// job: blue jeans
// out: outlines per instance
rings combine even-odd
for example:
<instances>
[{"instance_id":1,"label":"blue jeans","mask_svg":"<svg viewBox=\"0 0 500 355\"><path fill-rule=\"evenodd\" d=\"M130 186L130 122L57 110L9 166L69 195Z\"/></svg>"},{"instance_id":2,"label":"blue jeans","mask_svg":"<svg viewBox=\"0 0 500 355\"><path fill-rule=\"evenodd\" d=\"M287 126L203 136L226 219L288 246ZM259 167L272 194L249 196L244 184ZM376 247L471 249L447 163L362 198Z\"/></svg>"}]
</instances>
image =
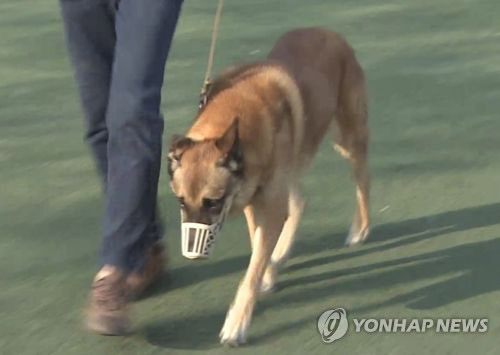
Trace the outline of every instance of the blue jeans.
<instances>
[{"instance_id":1,"label":"blue jeans","mask_svg":"<svg viewBox=\"0 0 500 355\"><path fill-rule=\"evenodd\" d=\"M146 249L160 239L162 233L156 209L157 189L160 169L163 125L163 119L160 113L161 91L163 83L165 65L183 0L60 0L62 14L68 47L79 90L86 123L85 138L90 147L102 180L105 200L105 209L100 260L101 265L113 265L127 272L139 270L144 266Z\"/></svg>"}]
</instances>

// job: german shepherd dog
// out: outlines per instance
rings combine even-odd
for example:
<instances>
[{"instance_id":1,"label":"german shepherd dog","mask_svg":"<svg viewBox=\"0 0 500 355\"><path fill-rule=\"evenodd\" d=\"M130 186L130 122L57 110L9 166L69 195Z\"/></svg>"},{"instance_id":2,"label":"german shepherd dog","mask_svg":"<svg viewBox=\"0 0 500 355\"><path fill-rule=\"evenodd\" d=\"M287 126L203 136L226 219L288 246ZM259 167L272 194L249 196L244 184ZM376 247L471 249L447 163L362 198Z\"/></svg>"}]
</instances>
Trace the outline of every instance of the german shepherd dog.
<instances>
[{"instance_id":1,"label":"german shepherd dog","mask_svg":"<svg viewBox=\"0 0 500 355\"><path fill-rule=\"evenodd\" d=\"M182 223L206 226L221 223L226 212L245 212L252 249L249 266L240 284L219 336L222 344L237 345L245 341L257 296L261 292L272 290L276 280L278 267L283 264L289 253L304 206L299 187L299 178L309 165L328 129L334 124L334 148L352 164L356 190L357 207L346 243L352 245L363 242L367 238L369 230L369 195L370 183L367 159L369 132L367 125L367 99L363 72L351 47L339 34L319 27L291 30L280 38L264 61L227 70L212 83L205 106L201 108L194 123L185 136L173 138L168 155L170 186L180 203Z\"/></svg>"}]
</instances>

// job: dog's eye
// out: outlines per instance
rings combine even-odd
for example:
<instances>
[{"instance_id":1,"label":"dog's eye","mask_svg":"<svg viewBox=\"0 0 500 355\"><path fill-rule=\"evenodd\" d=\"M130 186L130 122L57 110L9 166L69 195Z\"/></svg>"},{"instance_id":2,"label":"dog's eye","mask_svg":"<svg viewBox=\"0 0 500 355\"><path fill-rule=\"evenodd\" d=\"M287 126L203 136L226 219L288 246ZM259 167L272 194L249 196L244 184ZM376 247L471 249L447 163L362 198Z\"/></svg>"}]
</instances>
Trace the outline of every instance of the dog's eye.
<instances>
[{"instance_id":1,"label":"dog's eye","mask_svg":"<svg viewBox=\"0 0 500 355\"><path fill-rule=\"evenodd\" d=\"M203 207L207 209L216 210L221 208L223 204L225 198L215 199L204 198L203 201Z\"/></svg>"},{"instance_id":2,"label":"dog's eye","mask_svg":"<svg viewBox=\"0 0 500 355\"><path fill-rule=\"evenodd\" d=\"M185 202L183 197L179 197L177 198L181 208L184 208L185 206Z\"/></svg>"}]
</instances>

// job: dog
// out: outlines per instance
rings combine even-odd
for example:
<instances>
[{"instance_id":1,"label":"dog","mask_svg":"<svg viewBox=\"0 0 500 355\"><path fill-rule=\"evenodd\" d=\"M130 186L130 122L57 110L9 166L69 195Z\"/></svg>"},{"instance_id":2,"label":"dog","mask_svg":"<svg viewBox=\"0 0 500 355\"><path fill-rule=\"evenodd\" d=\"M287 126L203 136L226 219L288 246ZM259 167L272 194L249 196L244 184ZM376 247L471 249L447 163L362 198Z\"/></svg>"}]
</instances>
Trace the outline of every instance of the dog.
<instances>
[{"instance_id":1,"label":"dog","mask_svg":"<svg viewBox=\"0 0 500 355\"><path fill-rule=\"evenodd\" d=\"M357 207L346 244L353 245L363 242L369 234L369 199L370 181L368 163L369 130L367 124L367 97L363 71L356 58L353 50L340 34L321 28L304 28L290 31L280 37L266 59L260 62L232 68L222 73L211 85L206 101L186 135L173 138L168 154L168 166L171 188L180 203L182 224L194 225L193 234L187 230L185 247L190 249L206 244L204 249L188 257L206 256L216 233L226 214L244 212L248 226L252 252L248 268L240 284L219 336L222 344L236 345L245 342L255 303L259 293L272 290L276 280L278 268L283 264L289 254L304 206L299 187L299 179L309 165L327 131L332 125L334 148L352 164L356 190ZM211 234L209 243L191 238L204 234L204 225Z\"/></svg>"}]
</instances>

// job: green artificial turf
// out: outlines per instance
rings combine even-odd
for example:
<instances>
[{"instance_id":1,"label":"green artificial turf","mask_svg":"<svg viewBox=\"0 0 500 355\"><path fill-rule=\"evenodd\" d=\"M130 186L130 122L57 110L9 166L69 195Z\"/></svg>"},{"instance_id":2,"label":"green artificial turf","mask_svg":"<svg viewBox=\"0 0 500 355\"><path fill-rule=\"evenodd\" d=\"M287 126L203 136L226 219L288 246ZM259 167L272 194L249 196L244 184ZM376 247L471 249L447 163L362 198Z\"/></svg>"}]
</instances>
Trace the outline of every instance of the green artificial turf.
<instances>
[{"instance_id":1,"label":"green artificial turf","mask_svg":"<svg viewBox=\"0 0 500 355\"><path fill-rule=\"evenodd\" d=\"M132 308L137 331L131 338L101 337L83 331L81 316L96 264L101 206L100 189L90 156L82 140L83 124L65 48L57 4L54 0L1 0L0 5L0 354L10 354L155 354L199 352L265 354L496 354L500 332L500 58L500 2L492 0L474 1L431 0L409 1L227 0L216 52L216 71L228 65L263 58L279 35L293 27L319 25L342 32L354 47L367 75L370 94L371 155L373 232L367 245L351 249L341 248L354 210L354 190L348 167L325 142L304 182L308 201L293 257L279 278L278 291L259 301L249 333L249 344L237 350L222 348L216 338L250 254L243 218L228 222L212 260L205 262L187 261L180 255L178 207L168 188L165 170L161 177L161 207L167 222L167 238L170 249L170 277ZM186 1L168 64L163 109L166 120L165 143L172 133L182 133L192 120L205 67L215 2L200 0ZM325 309L345 307L350 316L360 318L393 318L488 317L490 330L483 334L422 334L354 333L352 328L343 339L324 345L316 329L316 319Z\"/></svg>"}]
</instances>

